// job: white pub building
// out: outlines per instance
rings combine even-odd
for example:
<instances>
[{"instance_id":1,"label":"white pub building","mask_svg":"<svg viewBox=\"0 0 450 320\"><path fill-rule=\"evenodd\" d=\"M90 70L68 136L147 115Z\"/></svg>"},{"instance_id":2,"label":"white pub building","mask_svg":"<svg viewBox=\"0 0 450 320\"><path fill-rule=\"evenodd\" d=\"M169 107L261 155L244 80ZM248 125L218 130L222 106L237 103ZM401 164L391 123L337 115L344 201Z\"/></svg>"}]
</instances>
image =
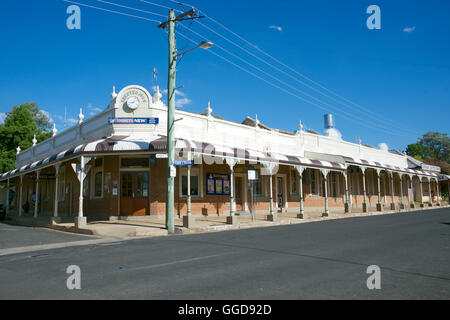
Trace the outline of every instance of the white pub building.
<instances>
[{"instance_id":1,"label":"white pub building","mask_svg":"<svg viewBox=\"0 0 450 320\"><path fill-rule=\"evenodd\" d=\"M448 181L449 177L440 174L440 168L425 165L401 153L389 151L385 145L378 149L344 141L334 127L331 115L325 117L327 129L324 135L302 129L301 124L296 134L270 128L249 117L240 123L215 118L209 105L204 115L177 110L175 116L176 153L179 157L176 168L175 191L175 213L180 216L193 215L222 215L233 216L251 211L268 213L268 219L276 219L277 212L296 212L299 218L309 211L320 211L325 216L334 211L350 212L355 209L360 211L402 209L418 206L440 205L439 179ZM85 121L80 109L79 124L58 134L55 129L52 137L23 151L18 148L15 169L0 175L0 180L6 187L3 201L7 210L20 216L73 217L77 225L83 225L87 219L165 214L167 150L167 107L163 104L159 90L152 97L146 89L140 86L133 85L122 89L117 95L113 89L109 106L101 113Z\"/></svg>"}]
</instances>

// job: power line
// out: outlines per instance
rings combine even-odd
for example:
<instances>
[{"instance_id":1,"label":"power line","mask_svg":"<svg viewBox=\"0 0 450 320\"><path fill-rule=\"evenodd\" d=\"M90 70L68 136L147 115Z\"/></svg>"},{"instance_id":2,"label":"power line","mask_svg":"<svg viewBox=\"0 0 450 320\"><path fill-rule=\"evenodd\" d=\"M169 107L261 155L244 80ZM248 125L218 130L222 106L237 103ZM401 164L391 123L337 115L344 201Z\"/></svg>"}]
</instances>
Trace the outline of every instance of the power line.
<instances>
[{"instance_id":1,"label":"power line","mask_svg":"<svg viewBox=\"0 0 450 320\"><path fill-rule=\"evenodd\" d=\"M202 9L196 8L197 10L201 11L204 16L252 47L278 63L283 66L319 87L341 99L357 107L363 111L356 111L359 112L364 112L372 114L371 118L376 118L383 121L387 120L393 123L396 123L389 119L384 117L380 118L377 114L341 96L335 92L316 82L305 75L292 68L274 57L258 47L238 34L234 32L210 16L206 14ZM202 23L198 21L196 22L211 31L238 47L259 60L294 79L298 82L319 93L343 105L355 110L355 108L350 106L347 104L335 99L312 87L306 84L302 81L297 78L293 77L285 72L274 66L245 49L240 46L222 35L211 29ZM168 1L182 5L194 6L188 4L173 0L168 0ZM405 128L405 130L415 134L419 134L418 133Z\"/></svg>"},{"instance_id":2,"label":"power line","mask_svg":"<svg viewBox=\"0 0 450 320\"><path fill-rule=\"evenodd\" d=\"M261 80L278 89L307 103L315 106L325 111L329 111L326 108L308 100L289 91L275 84L240 66L218 54L210 50L210 52L225 61L235 66L241 70ZM159 21L139 16L129 14L121 12L93 6L84 4L69 0L63 0L63 1L104 11L121 15L123 15L139 19L155 22L162 23ZM399 134L380 129L376 127L368 125L364 125L358 121L357 123L366 127L396 135L400 135ZM143 12L154 14L154 13L148 11L137 9L138 8L126 7L129 9L137 10ZM196 42L189 38L179 32L176 32L183 37L195 44ZM355 122L355 120L342 115L342 117L351 121ZM102 0L97 0L97 1L106 3L106 1ZM284 83L281 79L275 78L277 80ZM411 137L412 136L402 135L401 136ZM117 5L118 4L110 3L109 4ZM225 48L224 51L229 52ZM260 71L266 74L266 72ZM234 54L230 53L235 56ZM311 98L315 99L314 97Z\"/></svg>"},{"instance_id":3,"label":"power line","mask_svg":"<svg viewBox=\"0 0 450 320\"><path fill-rule=\"evenodd\" d=\"M274 87L283 91L288 94L297 98L307 103L315 106L325 111L329 111L322 106L308 100L289 91L284 88L277 85L267 80L248 70L242 67L228 59L224 57L210 49L208 51L223 60L229 63L243 71L261 80ZM392 134L407 137L413 137L408 135L402 135L384 130L368 125L363 124L358 122L358 124L362 125L366 127L380 131L386 132ZM178 31L176 33L195 44L196 42ZM355 122L355 120L341 115L344 119L345 118L350 121Z\"/></svg>"},{"instance_id":4,"label":"power line","mask_svg":"<svg viewBox=\"0 0 450 320\"><path fill-rule=\"evenodd\" d=\"M82 6L99 10L107 12L121 15L135 18L148 21L154 22L161 23L161 21L156 20L139 16L129 14L117 11L107 9L94 6L69 0L63 0L61 1L66 2Z\"/></svg>"},{"instance_id":5,"label":"power line","mask_svg":"<svg viewBox=\"0 0 450 320\"><path fill-rule=\"evenodd\" d=\"M310 98L331 108L335 109L343 113L360 121L366 122L368 121L355 115L350 114L346 111L336 106L330 105L330 104L319 99L293 86L278 78L263 70L251 63L239 56L231 52L216 43L215 46L223 51L245 63L255 69L269 77L298 92L309 97ZM194 31L189 29L189 31L206 40L209 41L209 39L202 35ZM386 130L392 129L383 125L377 124L376 126Z\"/></svg>"},{"instance_id":6,"label":"power line","mask_svg":"<svg viewBox=\"0 0 450 320\"><path fill-rule=\"evenodd\" d=\"M141 2L155 6L163 8L164 8L169 10L173 8L170 8L170 7L159 4L152 2L144 0L140 0L140 2ZM172 9L177 12L181 12L181 10L180 10Z\"/></svg>"},{"instance_id":7,"label":"power line","mask_svg":"<svg viewBox=\"0 0 450 320\"><path fill-rule=\"evenodd\" d=\"M314 100L340 112L345 114L349 117L353 118L353 123L355 119L367 123L368 121L360 117L350 114L346 111L336 106L331 105L291 85L280 79L261 69L244 59L229 51L217 44L216 45L217 47L225 52L238 59L255 69L269 77L298 92L305 95ZM102 0L96 0L102 2L121 7L151 14L156 14L145 10L138 9L133 7L129 7L109 2ZM386 132L397 135L396 131L392 131L389 127L385 127L384 125L376 124L372 124L371 128L377 127L380 128ZM206 40L210 40L209 39L198 33L183 25L181 25L189 30L189 31ZM222 36L209 28L208 29L219 35L223 38L230 42L232 41ZM237 46L250 54L252 54L246 50L238 45ZM270 64L269 65L278 70L283 71L274 66ZM259 57L255 56L255 57L264 62L266 61L260 59ZM149 1L141 0L141 1L146 3ZM328 112L330 109L324 109Z\"/></svg>"},{"instance_id":8,"label":"power line","mask_svg":"<svg viewBox=\"0 0 450 320\"><path fill-rule=\"evenodd\" d=\"M137 8L127 6L115 3L110 2L103 0L96 0L96 1L107 4L115 6L124 8L141 12L155 15L160 16L165 18L168 16L166 15L165 15L148 11L139 9Z\"/></svg>"}]
</instances>

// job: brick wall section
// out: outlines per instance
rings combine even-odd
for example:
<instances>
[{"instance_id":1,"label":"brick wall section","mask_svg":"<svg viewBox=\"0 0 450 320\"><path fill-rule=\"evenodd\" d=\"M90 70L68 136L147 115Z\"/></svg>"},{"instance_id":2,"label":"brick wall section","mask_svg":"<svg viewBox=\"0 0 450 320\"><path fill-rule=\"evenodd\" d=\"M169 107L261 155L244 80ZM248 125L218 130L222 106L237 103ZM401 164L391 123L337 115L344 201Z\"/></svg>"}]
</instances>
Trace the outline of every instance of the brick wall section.
<instances>
[{"instance_id":1,"label":"brick wall section","mask_svg":"<svg viewBox=\"0 0 450 320\"><path fill-rule=\"evenodd\" d=\"M103 175L105 185L107 173L112 174L108 192L104 185L103 198L98 199L92 198L93 181L91 171L86 179L89 179L89 196L84 196L84 214L89 217L102 217L117 216L121 189L120 181L119 156L105 156L104 160ZM199 182L202 186L203 198L192 197L191 207L193 215L227 215L230 211L230 196L223 196L207 195L206 177L207 173L230 174L229 165L221 164L207 165L203 163ZM149 215L165 215L166 187L166 159L158 159L150 165L149 180ZM76 216L78 214L79 182L68 161L65 165L65 197L63 201L59 201L59 214ZM54 200L54 180L42 180L40 182L40 199L39 212L44 212L48 215L53 213ZM305 175L303 180L304 208L324 208L323 187L321 195L311 195L311 186L306 182ZM289 209L299 208L299 194L291 194L291 168L287 166L280 166L278 173L286 178L287 203ZM175 181L175 214L184 216L187 212L186 198L180 196L180 169L179 167ZM367 202L370 208L375 208L378 201L376 175L368 176L367 187ZM339 197L329 197L328 204L330 208L343 208L345 203L345 189L343 176L339 174ZM268 177L262 177L267 185L265 195L254 199L255 211L269 211L270 203ZM353 185L358 184L359 195L351 195L353 207L361 207L363 202L362 187L362 177L361 173L351 174L351 181ZM27 201L31 204L31 196L35 188L35 179L24 178L23 203ZM390 180L386 179L385 185L386 197L384 191L383 179L381 185L381 200L385 207L389 207L392 201ZM394 204L398 204L400 200L399 193L399 180L396 176ZM403 202L408 204L408 195L407 184L405 181L403 191ZM20 179L16 180L16 206L18 206L20 185ZM42 169L41 174L54 174L54 167ZM428 184L424 183L424 199L428 199ZM118 186L118 195L112 195L114 183ZM274 208L276 211L276 196L274 190ZM319 181L323 184L323 176L319 174ZM273 177L273 187L275 191L276 178ZM245 192L245 179L243 179L243 187ZM356 189L352 186L349 191L351 192ZM419 201L416 191L415 201ZM369 193L369 184L373 184L370 188L371 193ZM30 207L30 213L35 209ZM417 181L414 186L418 188ZM249 196L246 201L250 203Z\"/></svg>"}]
</instances>

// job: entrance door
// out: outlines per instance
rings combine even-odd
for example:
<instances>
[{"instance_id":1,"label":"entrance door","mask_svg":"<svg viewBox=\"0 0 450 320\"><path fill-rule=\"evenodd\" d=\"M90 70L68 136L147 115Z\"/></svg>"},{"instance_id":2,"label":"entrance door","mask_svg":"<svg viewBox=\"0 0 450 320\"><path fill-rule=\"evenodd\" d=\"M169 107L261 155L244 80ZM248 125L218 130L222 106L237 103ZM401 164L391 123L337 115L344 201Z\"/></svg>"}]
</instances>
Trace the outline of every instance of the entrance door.
<instances>
[{"instance_id":1,"label":"entrance door","mask_svg":"<svg viewBox=\"0 0 450 320\"><path fill-rule=\"evenodd\" d=\"M128 216L142 216L148 214L148 204L149 176L147 172L121 172L121 197L120 201L121 211L121 215Z\"/></svg>"},{"instance_id":2,"label":"entrance door","mask_svg":"<svg viewBox=\"0 0 450 320\"><path fill-rule=\"evenodd\" d=\"M237 212L241 212L244 211L243 191L242 185L243 181L243 178L241 177L235 177L235 196L236 210Z\"/></svg>"},{"instance_id":3,"label":"entrance door","mask_svg":"<svg viewBox=\"0 0 450 320\"><path fill-rule=\"evenodd\" d=\"M284 207L284 189L283 178L279 177L277 177L277 206L279 209L283 209Z\"/></svg>"}]
</instances>

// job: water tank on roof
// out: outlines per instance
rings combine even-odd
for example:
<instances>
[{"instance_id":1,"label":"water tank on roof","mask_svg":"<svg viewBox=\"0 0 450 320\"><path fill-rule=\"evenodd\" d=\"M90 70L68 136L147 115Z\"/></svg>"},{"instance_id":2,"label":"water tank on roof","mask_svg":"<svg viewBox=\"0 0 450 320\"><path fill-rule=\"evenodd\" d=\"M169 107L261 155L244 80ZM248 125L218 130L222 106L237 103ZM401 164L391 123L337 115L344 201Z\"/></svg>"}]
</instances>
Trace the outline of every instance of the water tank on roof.
<instances>
[{"instance_id":1,"label":"water tank on roof","mask_svg":"<svg viewBox=\"0 0 450 320\"><path fill-rule=\"evenodd\" d=\"M325 116L324 114L325 129L335 128L334 119L332 114L326 114Z\"/></svg>"},{"instance_id":2,"label":"water tank on roof","mask_svg":"<svg viewBox=\"0 0 450 320\"><path fill-rule=\"evenodd\" d=\"M326 114L325 116L324 114L325 131L325 135L331 138L338 139L336 140L340 140L342 139L342 135L335 127L334 119L332 114Z\"/></svg>"}]
</instances>

